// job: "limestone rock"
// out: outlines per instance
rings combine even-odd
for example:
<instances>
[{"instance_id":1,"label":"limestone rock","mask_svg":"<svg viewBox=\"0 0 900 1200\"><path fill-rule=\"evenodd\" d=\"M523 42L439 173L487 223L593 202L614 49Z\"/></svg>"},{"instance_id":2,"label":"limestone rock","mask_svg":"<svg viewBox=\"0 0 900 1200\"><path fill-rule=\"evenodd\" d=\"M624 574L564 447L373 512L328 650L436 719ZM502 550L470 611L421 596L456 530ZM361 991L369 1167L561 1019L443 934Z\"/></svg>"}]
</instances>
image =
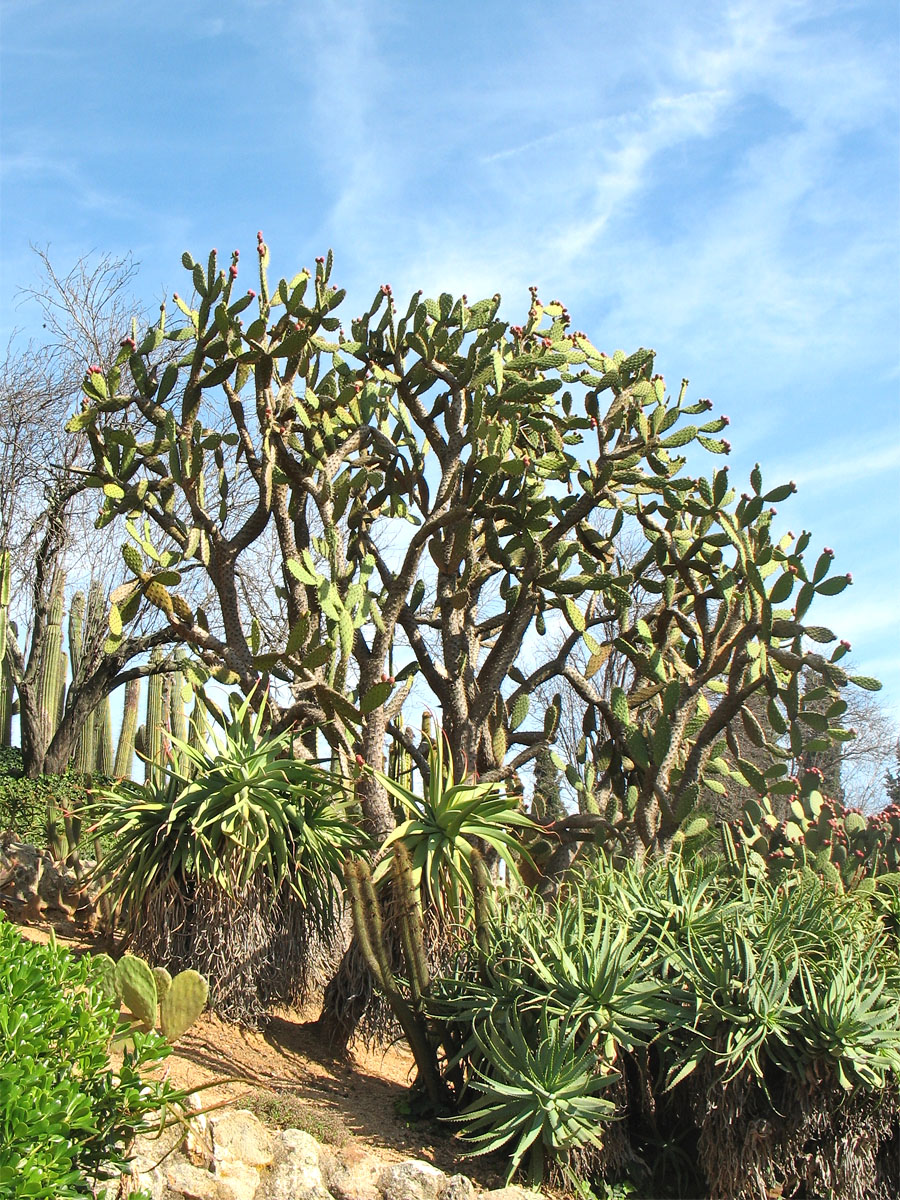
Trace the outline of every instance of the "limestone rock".
<instances>
[{"instance_id":1,"label":"limestone rock","mask_svg":"<svg viewBox=\"0 0 900 1200\"><path fill-rule=\"evenodd\" d=\"M254 1200L260 1187L260 1174L258 1170L238 1160L216 1161L215 1168L215 1178L219 1184L229 1190L233 1200Z\"/></svg>"},{"instance_id":2,"label":"limestone rock","mask_svg":"<svg viewBox=\"0 0 900 1200\"><path fill-rule=\"evenodd\" d=\"M386 1200L437 1200L447 1181L446 1175L435 1166L422 1160L408 1160L398 1164L394 1164L383 1170L376 1184Z\"/></svg>"},{"instance_id":3,"label":"limestone rock","mask_svg":"<svg viewBox=\"0 0 900 1200\"><path fill-rule=\"evenodd\" d=\"M322 1150L319 1161L324 1184L335 1200L380 1200L381 1194L377 1186L378 1180L384 1168L382 1161L356 1146L349 1145L337 1150Z\"/></svg>"},{"instance_id":4,"label":"limestone rock","mask_svg":"<svg viewBox=\"0 0 900 1200\"><path fill-rule=\"evenodd\" d=\"M272 1135L255 1114L247 1110L223 1110L209 1115L208 1122L215 1163L239 1161L251 1167L264 1167L273 1163L274 1151Z\"/></svg>"},{"instance_id":5,"label":"limestone rock","mask_svg":"<svg viewBox=\"0 0 900 1200\"><path fill-rule=\"evenodd\" d=\"M275 1166L269 1174L264 1187L265 1200L331 1200L330 1192L325 1187L319 1163L321 1148L311 1135L298 1129L285 1129L281 1134L275 1149Z\"/></svg>"},{"instance_id":6,"label":"limestone rock","mask_svg":"<svg viewBox=\"0 0 900 1200\"><path fill-rule=\"evenodd\" d=\"M451 1177L440 1193L439 1200L475 1200L476 1193L474 1184L466 1175L458 1174Z\"/></svg>"},{"instance_id":7,"label":"limestone rock","mask_svg":"<svg viewBox=\"0 0 900 1200\"><path fill-rule=\"evenodd\" d=\"M189 1200L237 1200L234 1192L225 1181L218 1180L215 1176L204 1170L182 1161L174 1161L166 1168L165 1177L170 1192Z\"/></svg>"}]
</instances>

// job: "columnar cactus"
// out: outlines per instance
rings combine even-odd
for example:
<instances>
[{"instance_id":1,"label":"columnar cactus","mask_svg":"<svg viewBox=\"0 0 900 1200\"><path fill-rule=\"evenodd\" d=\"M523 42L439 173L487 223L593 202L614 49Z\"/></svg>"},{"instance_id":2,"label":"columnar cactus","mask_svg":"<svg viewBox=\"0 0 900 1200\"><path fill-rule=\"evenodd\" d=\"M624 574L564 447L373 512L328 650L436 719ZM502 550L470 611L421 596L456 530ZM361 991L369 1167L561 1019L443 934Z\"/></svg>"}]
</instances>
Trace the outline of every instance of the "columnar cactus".
<instances>
[{"instance_id":1,"label":"columnar cactus","mask_svg":"<svg viewBox=\"0 0 900 1200\"><path fill-rule=\"evenodd\" d=\"M72 597L69 614L68 633L69 656L73 680L79 678L83 666L84 644L84 623L86 604L86 596L81 590ZM94 723L90 716L85 722L79 735L72 761L72 767L80 775L90 774L95 767Z\"/></svg>"},{"instance_id":2,"label":"columnar cactus","mask_svg":"<svg viewBox=\"0 0 900 1200\"><path fill-rule=\"evenodd\" d=\"M140 677L129 681L125 688L122 723L115 758L113 773L117 778L130 778L134 756L141 683Z\"/></svg>"},{"instance_id":3,"label":"columnar cactus","mask_svg":"<svg viewBox=\"0 0 900 1200\"><path fill-rule=\"evenodd\" d=\"M161 782L162 778L159 765L162 761L164 738L164 677L159 674L150 676L148 691L143 753L145 760L145 784L155 780ZM158 663L162 658L162 650L156 649L151 656L151 663Z\"/></svg>"},{"instance_id":4,"label":"columnar cactus","mask_svg":"<svg viewBox=\"0 0 900 1200\"><path fill-rule=\"evenodd\" d=\"M173 737L183 742L187 740L188 732L188 724L186 704L193 693L193 688L180 670L170 676L169 698L168 727ZM184 756L177 746L173 746L173 755L179 770L183 768L184 762Z\"/></svg>"},{"instance_id":5,"label":"columnar cactus","mask_svg":"<svg viewBox=\"0 0 900 1200\"><path fill-rule=\"evenodd\" d=\"M11 723L13 704L13 684L12 675L6 661L6 650L9 627L9 596L10 562L8 550L0 550L0 745L9 746L11 738Z\"/></svg>"},{"instance_id":6,"label":"columnar cactus","mask_svg":"<svg viewBox=\"0 0 900 1200\"><path fill-rule=\"evenodd\" d=\"M114 767L112 733L111 708L109 696L105 696L95 710L89 723L93 724L94 748L94 760L93 769L99 775L107 777L112 775Z\"/></svg>"},{"instance_id":7,"label":"columnar cactus","mask_svg":"<svg viewBox=\"0 0 900 1200\"><path fill-rule=\"evenodd\" d=\"M39 704L45 726L51 737L59 723L61 703L64 693L65 656L62 651L62 622L64 602L64 575L61 571L54 580L52 601L43 650L38 694Z\"/></svg>"}]
</instances>

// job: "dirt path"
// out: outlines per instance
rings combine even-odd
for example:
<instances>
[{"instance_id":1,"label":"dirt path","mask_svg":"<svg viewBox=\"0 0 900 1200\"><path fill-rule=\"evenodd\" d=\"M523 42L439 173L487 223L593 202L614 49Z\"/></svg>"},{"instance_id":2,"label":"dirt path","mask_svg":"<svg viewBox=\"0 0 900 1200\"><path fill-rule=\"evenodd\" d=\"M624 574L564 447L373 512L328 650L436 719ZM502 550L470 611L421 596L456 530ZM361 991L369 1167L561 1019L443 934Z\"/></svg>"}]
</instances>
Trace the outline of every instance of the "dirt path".
<instances>
[{"instance_id":1,"label":"dirt path","mask_svg":"<svg viewBox=\"0 0 900 1200\"><path fill-rule=\"evenodd\" d=\"M375 1051L357 1045L349 1061L332 1056L315 1028L316 1008L300 1010L276 1009L264 1031L247 1031L205 1013L179 1041L165 1064L165 1073L178 1087L192 1088L237 1076L237 1081L220 1084L201 1093L203 1104L226 1100L252 1106L254 1093L262 1089L308 1108L309 1130L322 1141L347 1137L390 1161L413 1157L426 1159L448 1173L463 1172L484 1187L500 1187L504 1179L503 1159L464 1159L448 1127L437 1122L407 1123L396 1108L403 1103L415 1064L404 1044ZM77 954L104 949L100 941L62 926L54 930L58 942ZM19 925L20 934L34 941L47 942L52 934L49 925Z\"/></svg>"}]
</instances>

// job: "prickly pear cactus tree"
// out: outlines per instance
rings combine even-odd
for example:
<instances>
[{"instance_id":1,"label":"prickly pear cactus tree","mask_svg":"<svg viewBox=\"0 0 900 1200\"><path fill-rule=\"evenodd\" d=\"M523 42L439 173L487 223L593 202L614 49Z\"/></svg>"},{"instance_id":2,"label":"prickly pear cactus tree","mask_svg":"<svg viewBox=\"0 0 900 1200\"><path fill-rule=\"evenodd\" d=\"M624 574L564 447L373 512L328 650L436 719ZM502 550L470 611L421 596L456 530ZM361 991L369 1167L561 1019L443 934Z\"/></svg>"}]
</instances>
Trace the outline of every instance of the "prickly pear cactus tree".
<instances>
[{"instance_id":1,"label":"prickly pear cactus tree","mask_svg":"<svg viewBox=\"0 0 900 1200\"><path fill-rule=\"evenodd\" d=\"M822 793L822 772L815 768L777 782L781 793L770 792L746 804L740 819L722 829L726 852L736 862L745 861L776 876L798 867L810 867L836 886L848 887L878 875L897 873L900 868L900 805L894 804L874 814L866 815ZM784 795L788 786L788 815L782 820L774 813L772 802L776 795Z\"/></svg>"},{"instance_id":2,"label":"prickly pear cactus tree","mask_svg":"<svg viewBox=\"0 0 900 1200\"><path fill-rule=\"evenodd\" d=\"M397 718L418 672L441 705L456 777L509 780L557 736L559 704L532 713L533 691L565 677L590 706L581 780L594 821L627 826L643 851L664 848L696 821L703 794L726 789L729 772L743 770L742 739L790 740L792 749L833 737L799 686L801 673L830 695L846 682L837 651L825 658L815 645L833 636L804 622L813 598L841 590L850 577L832 575L829 555L805 565L809 535L773 541L770 505L786 497L791 487L764 488L758 469L746 494L737 499L724 467L703 478L686 474L684 451L692 443L714 456L729 451L709 402L668 391L649 350L605 354L573 326L564 305L532 295L523 325L500 319L500 298L413 297L402 310L385 284L364 313L347 321L336 314L345 294L332 283L332 257L271 285L268 247L258 235L259 290L241 291L239 253L223 267L213 251L204 265L184 255L193 297L174 296L175 326L164 308L154 328L126 339L113 368L84 377L84 406L68 427L89 436L102 503L100 525L125 516L130 538L122 553L132 579L113 595L111 639L121 638L145 599L220 677L251 693L261 673L284 680L273 722L323 728L338 764L351 771L357 758L383 772L386 736L403 745L421 772L428 766ZM244 567L265 543L275 552L279 609L244 602ZM370 834L384 838L395 820L377 773L364 772L358 788ZM205 569L219 611L214 620L182 591L185 572ZM764 690L768 698L767 728L741 725L751 697ZM624 560L619 550L625 524L643 537L641 552ZM179 345L183 356L161 368L154 357L166 338ZM615 692L598 686L598 672L612 657L618 664ZM382 533L408 525L396 554L384 554ZM527 636L529 666L520 663Z\"/></svg>"},{"instance_id":3,"label":"prickly pear cactus tree","mask_svg":"<svg viewBox=\"0 0 900 1200\"><path fill-rule=\"evenodd\" d=\"M826 550L805 562L811 535L772 537L773 506L794 491L792 483L765 489L758 466L751 474L750 490L737 497L724 466L708 479L672 479L654 494L638 482L624 507L643 532L647 549L618 576L620 589L639 584L641 601L621 606L611 635L582 671L569 663L563 673L587 705L575 763L561 764L579 795L581 813L563 823L563 838L575 843L589 831L615 849L661 849L706 833L709 811L726 800L730 783L765 793L787 789L791 763L853 736L840 722L847 705L839 693L849 684L877 690L877 680L849 676L839 663L850 648L828 629L806 621L813 599L838 594L851 582L848 575L832 575L832 551Z\"/></svg>"}]
</instances>

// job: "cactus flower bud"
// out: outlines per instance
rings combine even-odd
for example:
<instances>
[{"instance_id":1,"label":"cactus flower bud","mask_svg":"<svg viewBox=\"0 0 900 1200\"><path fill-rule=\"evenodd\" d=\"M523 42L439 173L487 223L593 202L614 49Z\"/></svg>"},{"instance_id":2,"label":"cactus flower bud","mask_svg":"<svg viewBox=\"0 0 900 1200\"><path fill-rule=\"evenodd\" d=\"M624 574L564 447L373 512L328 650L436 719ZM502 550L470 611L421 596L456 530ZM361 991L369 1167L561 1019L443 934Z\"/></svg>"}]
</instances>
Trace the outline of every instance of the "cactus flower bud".
<instances>
[{"instance_id":1,"label":"cactus flower bud","mask_svg":"<svg viewBox=\"0 0 900 1200\"><path fill-rule=\"evenodd\" d=\"M236 278L238 274L238 269L236 265L232 265L229 270L229 274L232 279Z\"/></svg>"},{"instance_id":2,"label":"cactus flower bud","mask_svg":"<svg viewBox=\"0 0 900 1200\"><path fill-rule=\"evenodd\" d=\"M829 547L824 547L823 553L830 557L834 557L834 550Z\"/></svg>"},{"instance_id":3,"label":"cactus flower bud","mask_svg":"<svg viewBox=\"0 0 900 1200\"><path fill-rule=\"evenodd\" d=\"M257 240L259 241L263 241L263 237L264 237L263 233L261 230L257 232Z\"/></svg>"},{"instance_id":4,"label":"cactus flower bud","mask_svg":"<svg viewBox=\"0 0 900 1200\"><path fill-rule=\"evenodd\" d=\"M254 290L252 289L248 289L247 295L252 298L255 298L256 294Z\"/></svg>"},{"instance_id":5,"label":"cactus flower bud","mask_svg":"<svg viewBox=\"0 0 900 1200\"><path fill-rule=\"evenodd\" d=\"M361 767L365 765L365 760L361 754L357 753L355 756L355 759L357 766Z\"/></svg>"},{"instance_id":6,"label":"cactus flower bud","mask_svg":"<svg viewBox=\"0 0 900 1200\"><path fill-rule=\"evenodd\" d=\"M853 580L852 574L848 572L846 576L846 579L848 584L852 584Z\"/></svg>"}]
</instances>

